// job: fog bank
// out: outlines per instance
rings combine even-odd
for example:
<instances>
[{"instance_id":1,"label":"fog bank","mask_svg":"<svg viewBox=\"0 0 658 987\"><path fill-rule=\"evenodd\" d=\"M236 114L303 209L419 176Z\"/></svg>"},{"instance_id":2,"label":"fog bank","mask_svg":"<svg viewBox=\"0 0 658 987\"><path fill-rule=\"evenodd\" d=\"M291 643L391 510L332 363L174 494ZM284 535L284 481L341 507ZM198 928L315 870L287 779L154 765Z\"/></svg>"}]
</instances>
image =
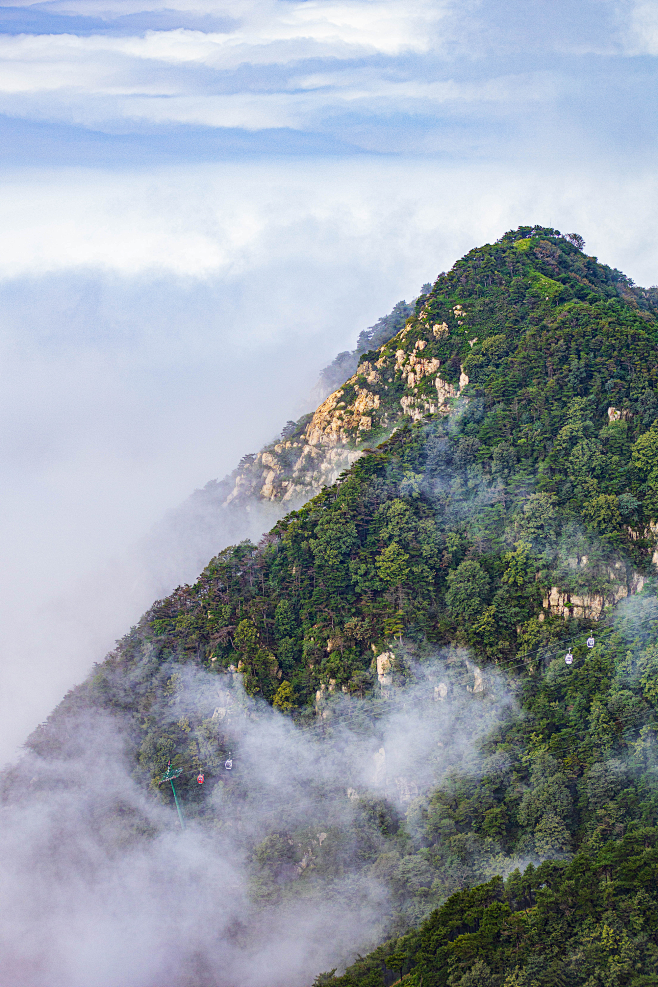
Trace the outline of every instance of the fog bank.
<instances>
[{"instance_id":1,"label":"fog bank","mask_svg":"<svg viewBox=\"0 0 658 987\"><path fill-rule=\"evenodd\" d=\"M135 724L106 714L70 709L35 740L35 749L3 775L0 829L5 861L0 892L1 960L4 987L156 987L230 987L291 987L310 983L319 971L343 964L385 934L391 917L386 887L366 865L395 842L370 820L383 812L405 812L453 769L474 774L482 768L477 742L515 708L501 677L488 677L486 694L468 693L466 663L461 683L441 660L407 668L405 688L387 691L372 704L335 696L315 729L302 729L264 704L247 699L237 676L216 675L174 665L162 670L172 686L158 700L157 713L162 729L183 717L207 738L203 789L195 783L196 768L188 763L176 782L188 826L182 832L166 785L164 802L134 767ZM451 683L443 699L436 701L435 685L442 680ZM234 769L222 766L230 744Z\"/></svg>"}]
</instances>

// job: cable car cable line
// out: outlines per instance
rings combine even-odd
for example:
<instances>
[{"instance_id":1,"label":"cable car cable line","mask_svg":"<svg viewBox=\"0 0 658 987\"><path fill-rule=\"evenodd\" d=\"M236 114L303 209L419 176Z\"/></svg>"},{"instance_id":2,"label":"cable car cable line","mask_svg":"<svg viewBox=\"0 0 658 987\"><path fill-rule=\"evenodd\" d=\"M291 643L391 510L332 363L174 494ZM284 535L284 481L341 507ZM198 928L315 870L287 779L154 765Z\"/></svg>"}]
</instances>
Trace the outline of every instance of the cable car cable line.
<instances>
[{"instance_id":1,"label":"cable car cable line","mask_svg":"<svg viewBox=\"0 0 658 987\"><path fill-rule=\"evenodd\" d=\"M548 650L541 647L505 662L493 663L493 669L504 671L527 667L528 659L539 655L539 666L563 653L566 645L568 649L564 659L569 666L575 661L571 648L583 647L584 630ZM628 725L632 725L639 730L645 727L658 730L658 724L650 721L640 722L648 712L650 717L654 710L647 709L630 711L625 715L612 717L612 725L616 734L612 745L629 744L622 735ZM383 700L376 705L359 703L357 707L349 711L335 710L337 725L360 717L365 722L378 719L392 710L388 700ZM183 774L199 771L199 762L195 765L187 764L173 769L170 761L158 784L170 781L182 830L186 827L173 780ZM596 741L592 739L574 737L566 738L558 744L552 745L550 736L545 746L545 754L559 756L565 752ZM338 801L351 800L349 794L337 794L304 798L304 804L325 805ZM640 626L658 619L658 607L633 621ZM259 806L281 809L279 802L258 795ZM598 624L601 631L614 630L616 615L611 614L604 624ZM596 645L596 641L590 630L584 645L590 652ZM229 756L224 763L224 769L229 772L233 767L233 758L230 750ZM202 768L196 779L200 785L204 782L207 769ZM415 748L429 754L425 745L417 744ZM566 726L551 737L557 736L571 727ZM366 796L376 797L377 792L366 792ZM584 667L580 662L573 671ZM590 657L586 651L584 661Z\"/></svg>"},{"instance_id":2,"label":"cable car cable line","mask_svg":"<svg viewBox=\"0 0 658 987\"><path fill-rule=\"evenodd\" d=\"M592 738L589 742L586 738L570 737L555 745L551 745L551 737L547 741L545 753L553 755L587 743L596 743ZM305 804L314 804L318 805L338 801L343 801L350 798L345 792L325 795L319 795L312 797L304 795L303 800ZM613 725L618 726L638 719L638 711L630 711L625 715L614 717ZM272 797L268 798L261 793L253 795L253 799L258 801L259 806L280 806L280 802ZM646 722L633 724L639 729L645 726L658 730L658 722ZM426 744L412 745L412 750L421 751L425 754L429 754ZM367 796L376 797L377 791L360 792L360 797ZM647 713L651 715L654 711L648 708L640 712L640 718ZM289 804L290 798L289 793L281 796L285 804ZM186 768L178 768L176 776L186 772ZM614 739L617 744L623 740L619 735ZM199 770L195 767L189 767L188 772ZM508 743L514 743L513 737ZM482 742L486 745L487 741L485 738ZM570 729L567 725L564 730Z\"/></svg>"}]
</instances>

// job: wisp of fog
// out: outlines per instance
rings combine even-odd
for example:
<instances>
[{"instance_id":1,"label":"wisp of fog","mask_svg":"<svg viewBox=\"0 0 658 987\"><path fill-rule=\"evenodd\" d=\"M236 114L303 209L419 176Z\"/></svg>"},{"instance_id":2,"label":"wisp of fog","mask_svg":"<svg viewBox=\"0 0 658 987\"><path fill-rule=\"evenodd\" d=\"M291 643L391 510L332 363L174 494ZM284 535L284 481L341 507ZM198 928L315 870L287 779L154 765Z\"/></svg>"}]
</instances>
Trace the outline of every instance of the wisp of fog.
<instances>
[{"instance_id":1,"label":"wisp of fog","mask_svg":"<svg viewBox=\"0 0 658 987\"><path fill-rule=\"evenodd\" d=\"M135 766L136 727L126 719L83 709L69 711L41 729L48 744L37 742L4 774L0 826L4 865L0 896L0 965L4 987L216 987L288 987L310 983L320 971L342 965L386 934L390 913L386 884L362 864L365 850L385 850L388 838L381 818L394 814L401 819L454 769L474 775L483 768L478 746L490 730L515 711L514 699L501 675L487 674L485 688L464 654L413 663L401 650L393 662L399 670L371 702L331 693L319 698L312 721L305 727L243 693L240 674L216 674L173 664L157 713L161 723L188 723L203 728L209 764L196 799L180 794L186 829L180 828L168 783L151 782ZM188 763L181 778L198 768Z\"/></svg>"}]
</instances>

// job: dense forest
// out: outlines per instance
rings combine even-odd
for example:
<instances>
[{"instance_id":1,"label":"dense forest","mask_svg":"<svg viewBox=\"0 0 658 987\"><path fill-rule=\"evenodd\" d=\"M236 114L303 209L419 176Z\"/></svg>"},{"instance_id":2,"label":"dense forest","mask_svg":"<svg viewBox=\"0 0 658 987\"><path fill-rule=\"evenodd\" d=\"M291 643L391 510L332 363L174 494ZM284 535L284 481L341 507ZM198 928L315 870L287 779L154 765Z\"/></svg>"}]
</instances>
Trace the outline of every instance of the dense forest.
<instances>
[{"instance_id":1,"label":"dense forest","mask_svg":"<svg viewBox=\"0 0 658 987\"><path fill-rule=\"evenodd\" d=\"M351 815L330 819L309 867L302 821L277 822L251 846L254 896L268 902L326 892L326 878L350 870L385 884L388 895L380 930L385 942L342 973L322 973L316 982L344 987L386 987L399 979L416 987L641 986L658 983L658 762L658 609L655 562L658 516L658 309L655 289L645 290L585 253L582 238L542 227L523 227L467 254L422 294L395 336L361 354L355 378L341 389L336 407L367 406L369 447L337 482L278 523L257 545L245 541L213 557L196 582L157 602L93 673L29 739L29 750L46 760L60 750L66 723L83 712L103 711L130 723L135 777L169 799L159 782L168 766L180 767L179 791L189 819L220 833L226 821L217 792L234 814L249 810L238 772L227 786L224 761L240 745L229 723L201 699L176 717L165 714L185 688L185 669L205 675L256 717L266 704L329 750L345 717L357 716L373 737L382 713L426 681L431 710L452 707L460 722L477 717L487 726L477 737L477 766L449 756L435 783L397 799L390 793L344 795ZM511 700L501 714L501 687ZM16 781L5 778L5 799Z\"/></svg>"}]
</instances>

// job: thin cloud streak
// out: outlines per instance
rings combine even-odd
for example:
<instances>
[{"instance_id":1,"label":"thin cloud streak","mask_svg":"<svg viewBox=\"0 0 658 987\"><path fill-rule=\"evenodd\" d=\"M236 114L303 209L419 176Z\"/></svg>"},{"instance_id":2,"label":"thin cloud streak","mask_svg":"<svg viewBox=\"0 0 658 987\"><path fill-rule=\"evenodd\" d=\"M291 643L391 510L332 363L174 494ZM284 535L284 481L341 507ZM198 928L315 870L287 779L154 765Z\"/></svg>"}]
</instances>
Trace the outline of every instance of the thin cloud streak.
<instances>
[{"instance_id":1,"label":"thin cloud streak","mask_svg":"<svg viewBox=\"0 0 658 987\"><path fill-rule=\"evenodd\" d=\"M411 51L426 52L433 47L432 26L442 19L441 5L428 3L404 4L399 2L383 3L374 1L345 4L279 4L269 18L261 6L255 19L243 22L234 31L204 32L181 28L162 31L146 31L142 36L118 37L103 35L82 36L63 34L4 36L0 49L3 59L36 65L103 53L129 56L137 60L158 61L170 64L185 63L203 64L217 69L233 67L251 61L254 55L258 63L295 61L305 58L349 58L377 53L393 56ZM290 42L295 44L289 54L285 44Z\"/></svg>"},{"instance_id":2,"label":"thin cloud streak","mask_svg":"<svg viewBox=\"0 0 658 987\"><path fill-rule=\"evenodd\" d=\"M291 78L282 92L247 92L202 95L177 93L172 85L167 92L148 92L148 86L138 86L130 93L117 89L113 94L104 93L92 102L74 92L59 90L53 77L53 92L48 95L47 109L42 105L43 89L33 97L12 89L13 81L6 72L0 71L0 111L10 116L19 110L25 118L48 119L55 117L66 122L102 128L107 121L120 119L159 125L186 124L211 128L241 128L247 131L275 129L309 130L318 125L326 115L344 112L381 115L406 114L428 116L440 109L450 108L463 114L481 113L484 106L496 106L507 116L514 106L526 113L530 105L552 100L560 91L566 92L566 84L545 72L487 79L478 82L428 81L409 79L394 80L374 71L358 71L342 74L322 73ZM99 67L94 65L92 72L98 74Z\"/></svg>"}]
</instances>

